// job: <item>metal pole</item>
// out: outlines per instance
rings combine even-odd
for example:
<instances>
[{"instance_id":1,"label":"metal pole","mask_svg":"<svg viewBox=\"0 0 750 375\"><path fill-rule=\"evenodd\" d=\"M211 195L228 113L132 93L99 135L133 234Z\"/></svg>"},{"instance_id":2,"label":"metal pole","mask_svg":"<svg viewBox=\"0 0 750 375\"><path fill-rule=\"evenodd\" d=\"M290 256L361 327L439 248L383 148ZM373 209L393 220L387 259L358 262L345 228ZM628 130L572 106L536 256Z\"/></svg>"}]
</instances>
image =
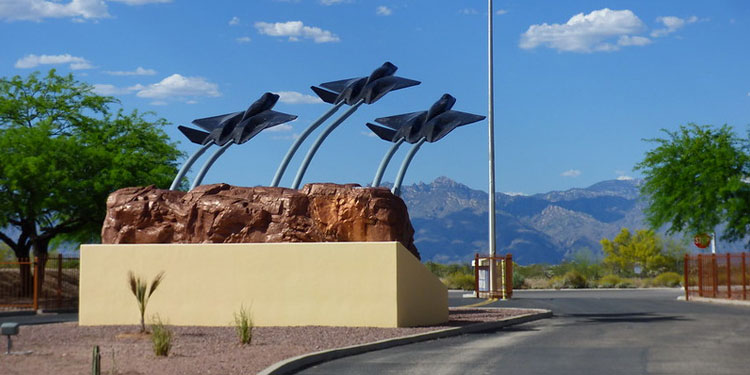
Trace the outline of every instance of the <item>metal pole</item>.
<instances>
[{"instance_id":1,"label":"metal pole","mask_svg":"<svg viewBox=\"0 0 750 375\"><path fill-rule=\"evenodd\" d=\"M397 196L400 196L400 188L404 178L407 169L414 156L419 149L426 140L424 137L420 141L415 144L406 156L402 163L392 189L392 193Z\"/></svg>"},{"instance_id":2,"label":"metal pole","mask_svg":"<svg viewBox=\"0 0 750 375\"><path fill-rule=\"evenodd\" d=\"M277 187L289 163L301 144L314 130L336 112L344 103L342 100L341 102L337 103L319 118L305 129L305 130L295 141L288 151L278 168L270 185L272 187Z\"/></svg>"},{"instance_id":3,"label":"metal pole","mask_svg":"<svg viewBox=\"0 0 750 375\"><path fill-rule=\"evenodd\" d=\"M475 297L479 299L479 254L475 253L474 267L475 285Z\"/></svg>"},{"instance_id":4,"label":"metal pole","mask_svg":"<svg viewBox=\"0 0 750 375\"><path fill-rule=\"evenodd\" d=\"M726 257L727 275L727 298L730 299L732 298L732 292L731 271L731 254L727 252Z\"/></svg>"},{"instance_id":5,"label":"metal pole","mask_svg":"<svg viewBox=\"0 0 750 375\"><path fill-rule=\"evenodd\" d=\"M209 147L213 145L213 142L208 144L204 145L191 156L183 165L179 171L177 175L170 186L169 190L176 190L177 187L182 179L190 168L194 163Z\"/></svg>"},{"instance_id":6,"label":"metal pole","mask_svg":"<svg viewBox=\"0 0 750 375\"><path fill-rule=\"evenodd\" d=\"M381 162L371 185L371 187L377 187L380 183L385 170L395 152L397 151L401 144L403 144L405 140L401 139L392 146L389 150L384 156Z\"/></svg>"},{"instance_id":7,"label":"metal pole","mask_svg":"<svg viewBox=\"0 0 750 375\"><path fill-rule=\"evenodd\" d=\"M215 161L222 155L227 148L234 144L234 140L230 140L229 142L222 146L206 161L191 185L190 190L192 190L196 187L200 185L207 172Z\"/></svg>"},{"instance_id":8,"label":"metal pole","mask_svg":"<svg viewBox=\"0 0 750 375\"><path fill-rule=\"evenodd\" d=\"M698 260L698 293L699 297L703 297L703 258L702 254L698 254L697 258Z\"/></svg>"},{"instance_id":9,"label":"metal pole","mask_svg":"<svg viewBox=\"0 0 750 375\"><path fill-rule=\"evenodd\" d=\"M747 290L746 285L747 287L746 268L746 255L743 251L742 256L742 263L741 267L742 273L742 284L743 296L743 300L747 300Z\"/></svg>"},{"instance_id":10,"label":"metal pole","mask_svg":"<svg viewBox=\"0 0 750 375\"><path fill-rule=\"evenodd\" d=\"M494 260L496 249L496 243L495 202L495 193L494 140L494 97L493 64L493 4L492 0L488 0L488 148L489 170L489 257ZM490 272L494 272L494 264L491 263ZM494 275L490 274L490 279L494 284ZM494 285L490 285L490 289L494 291Z\"/></svg>"},{"instance_id":11,"label":"metal pole","mask_svg":"<svg viewBox=\"0 0 750 375\"><path fill-rule=\"evenodd\" d=\"M688 261L689 263L689 258L688 254L684 254L684 263L683 267L684 275L685 300L688 301L689 299L689 266Z\"/></svg>"},{"instance_id":12,"label":"metal pole","mask_svg":"<svg viewBox=\"0 0 750 375\"><path fill-rule=\"evenodd\" d=\"M304 175L312 159L322 143L332 131L342 123L364 103L364 99L360 99L322 132L312 145L305 157L295 177L292 187L294 189L298 189Z\"/></svg>"},{"instance_id":13,"label":"metal pole","mask_svg":"<svg viewBox=\"0 0 750 375\"><path fill-rule=\"evenodd\" d=\"M715 247L716 241L716 235L714 231L712 234L712 239L711 243L712 249L712 254L716 254L716 245Z\"/></svg>"}]
</instances>

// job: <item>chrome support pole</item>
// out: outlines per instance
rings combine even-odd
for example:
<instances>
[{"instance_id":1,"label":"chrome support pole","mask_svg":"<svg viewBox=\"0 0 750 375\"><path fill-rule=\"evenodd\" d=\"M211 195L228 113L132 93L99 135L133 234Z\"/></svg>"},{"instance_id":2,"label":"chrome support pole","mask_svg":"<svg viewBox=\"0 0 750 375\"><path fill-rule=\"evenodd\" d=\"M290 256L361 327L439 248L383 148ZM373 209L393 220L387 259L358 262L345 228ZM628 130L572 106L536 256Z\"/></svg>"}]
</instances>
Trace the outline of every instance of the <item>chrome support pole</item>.
<instances>
[{"instance_id":1,"label":"chrome support pole","mask_svg":"<svg viewBox=\"0 0 750 375\"><path fill-rule=\"evenodd\" d=\"M292 189L298 189L304 175L312 159L322 143L332 131L342 123L364 103L364 99L361 99L353 105L337 119L332 123L320 134L311 147L305 157L305 158L300 166L296 176L292 185Z\"/></svg>"},{"instance_id":2,"label":"chrome support pole","mask_svg":"<svg viewBox=\"0 0 750 375\"><path fill-rule=\"evenodd\" d=\"M209 147L213 145L213 142L208 144L204 145L192 155L190 157L183 165L176 176L171 185L169 190L175 190L188 171L194 163Z\"/></svg>"},{"instance_id":3,"label":"chrome support pole","mask_svg":"<svg viewBox=\"0 0 750 375\"><path fill-rule=\"evenodd\" d=\"M342 101L332 107L318 119L306 128L302 134L295 140L277 169L277 170L270 185L272 187L277 187L289 163L300 146L309 135L320 125L333 115L345 102Z\"/></svg>"},{"instance_id":4,"label":"chrome support pole","mask_svg":"<svg viewBox=\"0 0 750 375\"><path fill-rule=\"evenodd\" d=\"M425 143L426 139L422 138L420 141L415 144L406 156L402 163L392 189L392 193L397 196L400 196L400 189L407 169L414 156L421 146Z\"/></svg>"},{"instance_id":5,"label":"chrome support pole","mask_svg":"<svg viewBox=\"0 0 750 375\"><path fill-rule=\"evenodd\" d=\"M191 190L200 185L207 172L216 160L225 152L227 148L234 144L234 140L230 140L229 142L222 146L206 161L191 185L190 190Z\"/></svg>"},{"instance_id":6,"label":"chrome support pole","mask_svg":"<svg viewBox=\"0 0 750 375\"><path fill-rule=\"evenodd\" d=\"M495 158L494 151L494 89L493 66L493 4L492 0L488 0L488 148L489 170L489 255L491 260L490 271L490 290L494 292L496 282L494 272L494 259L496 251L495 193L495 169L494 162Z\"/></svg>"},{"instance_id":7,"label":"chrome support pole","mask_svg":"<svg viewBox=\"0 0 750 375\"><path fill-rule=\"evenodd\" d=\"M371 185L371 187L378 187L380 183L385 170L390 161L392 157L398 149L405 141L402 137L402 139L395 143L384 156L381 162Z\"/></svg>"}]
</instances>

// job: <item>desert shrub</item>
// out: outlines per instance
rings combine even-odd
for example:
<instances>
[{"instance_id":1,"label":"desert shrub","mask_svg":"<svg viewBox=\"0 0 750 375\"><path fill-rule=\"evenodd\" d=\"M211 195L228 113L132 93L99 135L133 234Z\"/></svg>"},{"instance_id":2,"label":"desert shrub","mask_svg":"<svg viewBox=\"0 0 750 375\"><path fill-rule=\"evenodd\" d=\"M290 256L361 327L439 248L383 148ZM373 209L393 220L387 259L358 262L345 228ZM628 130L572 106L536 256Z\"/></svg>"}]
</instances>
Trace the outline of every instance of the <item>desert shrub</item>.
<instances>
[{"instance_id":1,"label":"desert shrub","mask_svg":"<svg viewBox=\"0 0 750 375\"><path fill-rule=\"evenodd\" d=\"M586 277L577 271L568 271L563 277L563 287L568 288L587 288L587 281Z\"/></svg>"},{"instance_id":2,"label":"desert shrub","mask_svg":"<svg viewBox=\"0 0 750 375\"><path fill-rule=\"evenodd\" d=\"M234 323L237 334L241 344L250 344L252 339L253 322L249 311L244 308L244 306L241 306L239 312L234 314Z\"/></svg>"},{"instance_id":3,"label":"desert shrub","mask_svg":"<svg viewBox=\"0 0 750 375\"><path fill-rule=\"evenodd\" d=\"M156 275L152 281L150 287L145 279L144 279L139 276L135 276L133 272L129 270L128 275L128 284L134 296L136 297L139 309L141 328L141 332L145 332L145 325L144 318L146 307L151 296L158 287L162 281L165 273L163 271Z\"/></svg>"},{"instance_id":4,"label":"desert shrub","mask_svg":"<svg viewBox=\"0 0 750 375\"><path fill-rule=\"evenodd\" d=\"M611 274L603 276L599 279L598 284L600 288L613 288L617 286L622 280L619 276Z\"/></svg>"},{"instance_id":5,"label":"desert shrub","mask_svg":"<svg viewBox=\"0 0 750 375\"><path fill-rule=\"evenodd\" d=\"M564 277L560 276L553 276L553 277L549 279L546 287L548 288L555 289L561 289L565 287Z\"/></svg>"},{"instance_id":6,"label":"desert shrub","mask_svg":"<svg viewBox=\"0 0 750 375\"><path fill-rule=\"evenodd\" d=\"M514 262L514 276L517 274L521 276L525 279L532 278L542 278L546 279L551 276L548 270L551 266L544 264L533 264L525 266L519 265Z\"/></svg>"},{"instance_id":7,"label":"desert shrub","mask_svg":"<svg viewBox=\"0 0 750 375\"><path fill-rule=\"evenodd\" d=\"M424 264L433 274L439 278L444 278L458 272L465 274L474 274L473 267L469 264L448 264L446 265L429 261Z\"/></svg>"},{"instance_id":8,"label":"desert shrub","mask_svg":"<svg viewBox=\"0 0 750 375\"><path fill-rule=\"evenodd\" d=\"M158 356L168 356L172 343L173 334L169 327L162 321L158 315L153 315L151 328L152 332L151 337L154 353Z\"/></svg>"},{"instance_id":9,"label":"desert shrub","mask_svg":"<svg viewBox=\"0 0 750 375\"><path fill-rule=\"evenodd\" d=\"M475 279L473 274L468 274L460 272L455 272L442 279L443 283L449 288L453 289L474 290L475 288Z\"/></svg>"},{"instance_id":10,"label":"desert shrub","mask_svg":"<svg viewBox=\"0 0 750 375\"><path fill-rule=\"evenodd\" d=\"M533 277L529 278L525 278L524 283L525 286L530 289L540 289L551 288L549 279L548 279L544 277Z\"/></svg>"},{"instance_id":11,"label":"desert shrub","mask_svg":"<svg viewBox=\"0 0 750 375\"><path fill-rule=\"evenodd\" d=\"M515 289L521 289L525 287L526 287L525 281L525 277L522 275L516 272L514 272L512 277L513 287Z\"/></svg>"},{"instance_id":12,"label":"desert shrub","mask_svg":"<svg viewBox=\"0 0 750 375\"><path fill-rule=\"evenodd\" d=\"M674 272L666 272L659 275L654 278L654 285L656 286L675 287L680 285L683 280L682 276Z\"/></svg>"},{"instance_id":13,"label":"desert shrub","mask_svg":"<svg viewBox=\"0 0 750 375\"><path fill-rule=\"evenodd\" d=\"M618 288L634 288L635 286L632 281L633 280L627 279L621 279L621 281L615 286Z\"/></svg>"}]
</instances>

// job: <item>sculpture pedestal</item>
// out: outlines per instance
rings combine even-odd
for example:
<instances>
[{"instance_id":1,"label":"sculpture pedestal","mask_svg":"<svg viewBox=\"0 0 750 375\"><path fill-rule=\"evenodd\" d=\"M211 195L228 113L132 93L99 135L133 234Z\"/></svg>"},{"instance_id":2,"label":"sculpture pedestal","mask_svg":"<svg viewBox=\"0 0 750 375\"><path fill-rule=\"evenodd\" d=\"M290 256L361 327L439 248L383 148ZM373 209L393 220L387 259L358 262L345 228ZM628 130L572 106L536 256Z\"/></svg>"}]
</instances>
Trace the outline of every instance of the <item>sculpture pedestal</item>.
<instances>
[{"instance_id":1,"label":"sculpture pedestal","mask_svg":"<svg viewBox=\"0 0 750 375\"><path fill-rule=\"evenodd\" d=\"M304 325L343 326L400 327L438 324L448 321L447 288L398 242L333 242L327 243L291 243L85 245L81 246L79 325L139 325L139 314L136 301L127 284L127 275L129 270L150 281L160 270L165 272L164 280L151 297L146 312L146 317L157 314L171 325L229 326L242 305L249 307L255 326L300 326Z\"/></svg>"}]
</instances>

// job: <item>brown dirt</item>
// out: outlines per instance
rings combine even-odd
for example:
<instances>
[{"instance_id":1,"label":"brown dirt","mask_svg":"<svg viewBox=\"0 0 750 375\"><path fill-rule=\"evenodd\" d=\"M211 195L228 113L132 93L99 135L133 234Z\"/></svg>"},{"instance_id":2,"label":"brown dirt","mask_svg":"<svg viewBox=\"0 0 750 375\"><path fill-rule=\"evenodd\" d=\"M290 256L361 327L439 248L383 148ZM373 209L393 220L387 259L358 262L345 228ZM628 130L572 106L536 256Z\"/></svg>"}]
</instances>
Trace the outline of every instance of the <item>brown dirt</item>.
<instances>
[{"instance_id":1,"label":"brown dirt","mask_svg":"<svg viewBox=\"0 0 750 375\"><path fill-rule=\"evenodd\" d=\"M450 321L443 326L404 328L332 327L307 326L299 327L258 327L253 329L252 344L243 346L239 342L233 327L171 327L174 333L173 347L168 357L156 357L153 352L149 335L138 334L138 326L118 326L82 327L75 323L64 323L21 327L19 335L13 338L13 352L33 351L31 354L0 355L0 373L7 375L48 374L90 374L93 345L100 345L101 354L101 374L135 375L156 374L170 375L207 374L255 374L276 362L302 354L404 336L524 314L530 310L473 308L469 309L451 309ZM0 349L4 353L6 348L3 339Z\"/></svg>"}]
</instances>

